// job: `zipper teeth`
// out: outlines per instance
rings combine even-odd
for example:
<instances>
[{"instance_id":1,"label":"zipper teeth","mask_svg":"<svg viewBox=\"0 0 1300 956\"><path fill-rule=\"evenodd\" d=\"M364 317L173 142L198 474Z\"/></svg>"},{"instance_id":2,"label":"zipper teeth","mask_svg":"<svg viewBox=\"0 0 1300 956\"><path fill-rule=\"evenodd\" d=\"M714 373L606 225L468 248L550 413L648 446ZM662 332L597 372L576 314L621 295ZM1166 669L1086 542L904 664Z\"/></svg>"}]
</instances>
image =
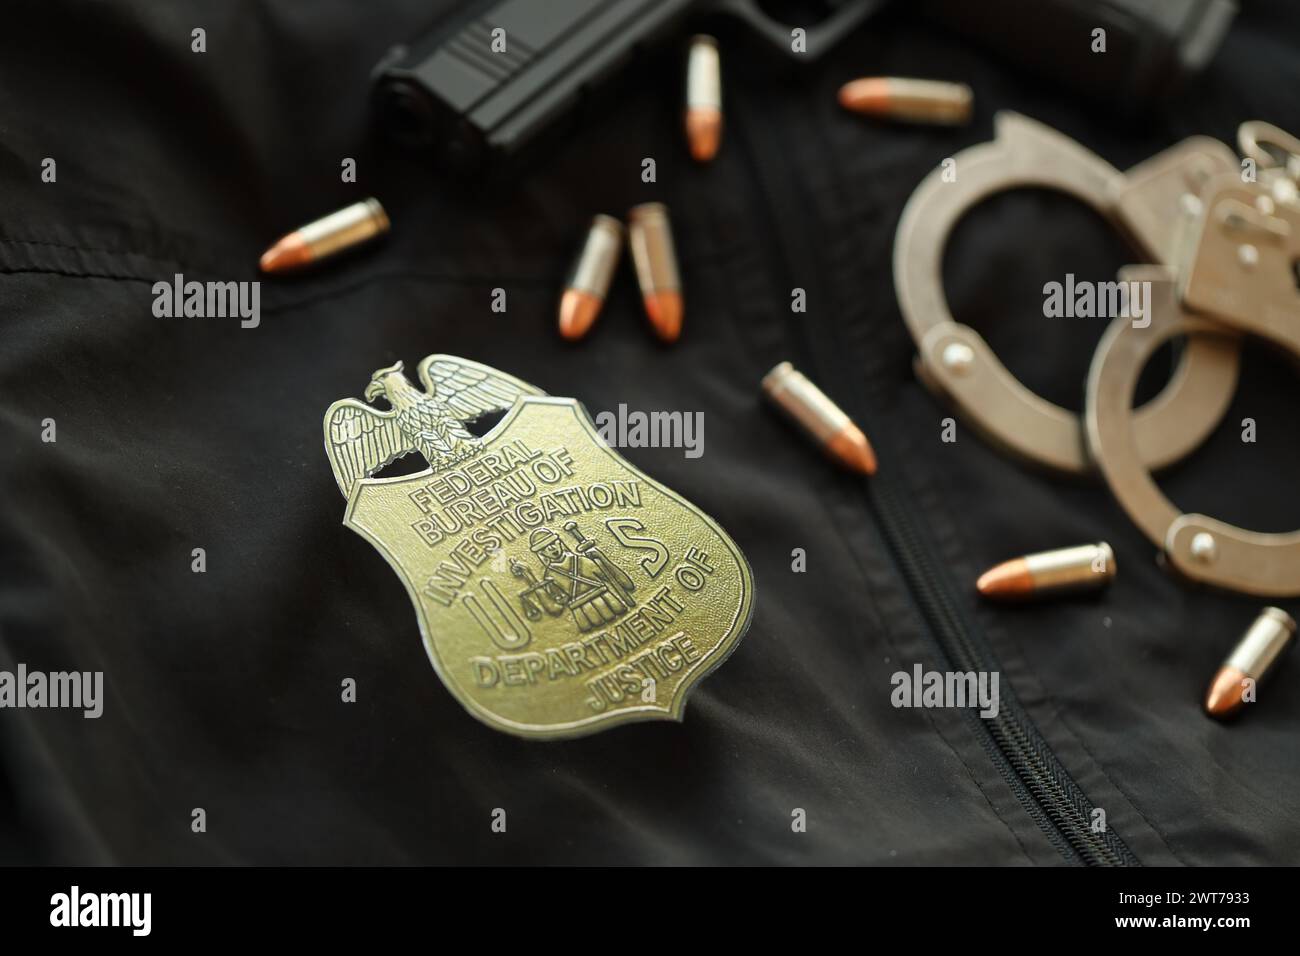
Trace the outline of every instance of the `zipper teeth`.
<instances>
[{"instance_id":1,"label":"zipper teeth","mask_svg":"<svg viewBox=\"0 0 1300 956\"><path fill-rule=\"evenodd\" d=\"M1003 692L997 717L978 718L1054 828L1082 861L1092 865L1132 865L1138 862L1124 844L1108 830L1098 834L1089 826L1090 804L1077 790L1073 800L1056 762L1028 728L1015 695ZM974 644L962 615L953 603L951 589L944 586L940 571L907 510L899 505L890 479L879 474L873 478L867 495L894 551L898 567L918 598L918 603L940 645L957 670L990 670L994 660Z\"/></svg>"},{"instance_id":2,"label":"zipper teeth","mask_svg":"<svg viewBox=\"0 0 1300 956\"><path fill-rule=\"evenodd\" d=\"M1090 828L1091 803L1064 770L1022 710L1010 687L1000 694L999 715L994 718L981 718L972 708L966 711L977 739L1030 816L1068 862L1096 865L1141 865L1128 848L1109 828L1099 835ZM933 555L925 537L905 505L900 504L890 475L880 472L866 483L865 498L888 544L889 557L920 610L939 658L961 670L995 670L996 658L973 640L975 626L954 602L942 563ZM768 189L754 149L741 151L750 167L750 180L761 201L754 205L780 237L797 224L802 234L797 239L813 245L773 242L773 253L791 278L792 249L815 249L817 236L810 233L803 208L812 198L805 193L802 202L780 203L777 194ZM752 123L750 111L733 110L743 122L735 124L742 139L755 130L761 131L769 156L780 156L789 145L780 141L766 125L776 119L762 116ZM805 327L800 330L803 356L810 358L818 351L806 323L795 323ZM815 280L821 273L817 255L803 257ZM871 424L861 414L862 400L853 402L850 411L861 425ZM861 396L863 388L837 389L837 394ZM785 163L790 182L802 181ZM874 429L867 428L874 439L880 436Z\"/></svg>"},{"instance_id":3,"label":"zipper teeth","mask_svg":"<svg viewBox=\"0 0 1300 956\"><path fill-rule=\"evenodd\" d=\"M916 530L885 489L887 480L878 474L869 486L867 497L892 551L895 565L910 588L942 655L954 670L979 670L974 665L976 655L955 621L955 615L946 595L923 565L923 545L916 540ZM1089 863L1098 862L1083 840L1070 839L1070 827L1063 824L1062 804L1039 761L1037 766L1027 758L1028 740L1003 716L1009 710L1001 700L997 718L973 718L981 730L981 736L989 739L1010 772L1010 784L1019 791L1022 802L1034 808L1036 820L1066 857L1074 862Z\"/></svg>"}]
</instances>

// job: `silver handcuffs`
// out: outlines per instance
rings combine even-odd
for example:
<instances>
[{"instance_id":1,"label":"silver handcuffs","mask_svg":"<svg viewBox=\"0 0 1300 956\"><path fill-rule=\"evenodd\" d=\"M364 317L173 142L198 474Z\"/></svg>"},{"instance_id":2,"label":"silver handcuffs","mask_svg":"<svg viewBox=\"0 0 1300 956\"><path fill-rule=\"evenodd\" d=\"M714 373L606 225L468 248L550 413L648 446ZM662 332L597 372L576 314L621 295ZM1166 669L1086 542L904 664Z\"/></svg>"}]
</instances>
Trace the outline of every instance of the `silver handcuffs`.
<instances>
[{"instance_id":1,"label":"silver handcuffs","mask_svg":"<svg viewBox=\"0 0 1300 956\"><path fill-rule=\"evenodd\" d=\"M1202 515L1180 513L1157 488L1150 474L1186 456L1204 441L1223 418L1237 386L1241 332L1262 336L1300 357L1300 295L1291 264L1300 258L1300 140L1259 121L1242 125L1238 138L1244 161L1220 141L1194 136L1123 173L1052 128L1010 112L995 116L995 139L955 154L957 180L946 181L941 167L919 185L902 214L895 241L894 274L901 311L918 348L917 375L988 439L1023 459L1068 474L1100 473L1129 517L1165 552L1171 566L1193 580L1260 596L1300 596L1300 532L1268 535L1247 531ZM1084 419L1035 395L1009 373L978 332L953 320L942 289L943 248L957 221L975 205L997 192L1024 187L1053 188L1082 200L1118 226L1152 264L1121 269L1120 280L1151 282L1146 323L1116 317L1098 344L1090 371ZM1161 394L1139 409L1132 406L1141 369L1160 345L1180 335L1187 339L1177 367ZM1254 165L1256 182L1242 181L1247 162Z\"/></svg>"},{"instance_id":2,"label":"silver handcuffs","mask_svg":"<svg viewBox=\"0 0 1300 956\"><path fill-rule=\"evenodd\" d=\"M1080 199L1128 232L1144 254L1157 263L1171 261L1175 240L1168 224L1181 194L1218 173L1237 169L1237 159L1227 146L1200 136L1178 145L1124 174L1065 135L1016 113L1000 112L995 116L995 140L968 148L954 156L957 179L945 182L942 168L934 170L915 190L900 219L894 247L894 279L901 310L918 348L917 372L923 382L957 407L965 420L999 446L1028 461L1070 474L1093 472L1079 416L1032 393L1009 372L978 333L953 319L942 286L942 259L946 242L958 220L979 202L999 192L1028 187L1053 189ZM1220 421L1236 388L1239 353L1235 344L1192 339L1164 391L1133 416L1141 461L1156 469L1172 464L1199 446Z\"/></svg>"},{"instance_id":3,"label":"silver handcuffs","mask_svg":"<svg viewBox=\"0 0 1300 956\"><path fill-rule=\"evenodd\" d=\"M1162 343L1177 335L1226 341L1242 332L1258 336L1300 358L1300 288L1292 265L1300 259L1300 204L1296 200L1296 177L1300 177L1300 143L1264 123L1247 123L1239 133L1242 151L1249 159L1258 137L1267 132L1272 142L1290 150L1286 165L1262 166L1255 182L1244 182L1239 174L1214 179L1188 214L1187 238L1175 272L1157 267L1127 267L1120 275L1152 282L1152 322L1144 329L1125 322L1112 322L1095 352L1088 380L1085 417L1090 450L1115 497L1134 522L1164 553L1173 567L1191 580L1266 598L1300 596L1300 530L1288 533L1256 533L1201 514L1183 514L1162 494L1136 455L1129 417L1134 389L1144 364Z\"/></svg>"}]
</instances>

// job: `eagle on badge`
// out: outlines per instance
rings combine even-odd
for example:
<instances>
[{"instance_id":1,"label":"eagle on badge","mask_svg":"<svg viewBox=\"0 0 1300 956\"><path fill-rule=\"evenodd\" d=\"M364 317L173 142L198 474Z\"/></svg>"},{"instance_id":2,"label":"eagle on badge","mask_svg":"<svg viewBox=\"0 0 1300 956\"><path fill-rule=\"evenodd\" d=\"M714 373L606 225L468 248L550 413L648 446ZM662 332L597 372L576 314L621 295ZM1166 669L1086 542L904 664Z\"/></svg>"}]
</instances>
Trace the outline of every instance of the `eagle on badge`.
<instances>
[{"instance_id":1,"label":"eagle on badge","mask_svg":"<svg viewBox=\"0 0 1300 956\"><path fill-rule=\"evenodd\" d=\"M347 500L342 522L372 545L400 578L414 609L424 650L437 676L470 714L495 730L535 739L574 737L635 720L680 720L691 690L729 655L749 627L754 603L752 570L736 543L703 511L626 460L604 438L578 399L552 396L504 372L458 357L432 354L418 364L419 387L405 377L401 362L374 372L363 396L336 401L324 412L324 445L339 488ZM376 477L376 472L400 456L419 453L430 467L405 475ZM476 420L493 411L505 412L490 428L476 427ZM388 409L368 403L386 397Z\"/></svg>"},{"instance_id":2,"label":"eagle on badge","mask_svg":"<svg viewBox=\"0 0 1300 956\"><path fill-rule=\"evenodd\" d=\"M412 384L405 375L402 361L374 372L363 394L367 402L384 397L391 407L385 411L351 397L337 401L327 411L324 425L326 450L341 492L348 498L354 485L402 456L419 452L435 473L478 454L482 442L468 431L466 423L490 412L508 409L520 395L545 395L543 391L511 375L470 360L437 353L423 358L416 371L424 392Z\"/></svg>"}]
</instances>

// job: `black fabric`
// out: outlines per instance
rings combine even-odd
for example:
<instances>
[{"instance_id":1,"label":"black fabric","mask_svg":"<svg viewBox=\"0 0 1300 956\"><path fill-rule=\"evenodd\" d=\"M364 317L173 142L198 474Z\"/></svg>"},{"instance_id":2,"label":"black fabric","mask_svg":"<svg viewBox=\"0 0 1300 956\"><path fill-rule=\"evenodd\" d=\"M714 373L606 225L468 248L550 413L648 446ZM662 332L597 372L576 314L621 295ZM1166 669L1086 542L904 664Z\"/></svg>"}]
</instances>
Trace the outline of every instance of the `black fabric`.
<instances>
[{"instance_id":1,"label":"black fabric","mask_svg":"<svg viewBox=\"0 0 1300 956\"><path fill-rule=\"evenodd\" d=\"M1233 142L1238 122L1258 117L1300 131L1300 32L1286 0L1248 4L1211 69L1178 102L1125 126L902 9L875 18L820 63L791 72L729 27L721 27L728 125L720 158L706 169L691 165L680 138L680 48L640 59L615 97L544 160L488 184L464 185L382 144L369 127L366 76L388 45L429 24L437 3L10 4L0 42L0 561L0 666L105 671L104 714L0 710L0 863L699 863L1064 864L1067 859L1010 784L963 712L892 708L890 674L937 661L933 640L859 482L836 471L759 401L759 377L790 357L858 418L911 505L961 602L1056 761L1144 865L1300 861L1300 658L1285 659L1244 720L1224 727L1199 712L1204 684L1263 602L1189 587L1155 565L1153 549L1099 486L1047 477L1003 458L960 425L956 444L939 440L946 411L916 382L890 276L894 225L913 187L946 156L990 137L993 111L1012 108L1062 129L1122 169L1193 133ZM476 359L599 409L704 411L705 453L628 448L626 457L715 516L750 557L759 594L752 628L733 656L694 693L683 724L645 723L566 743L516 741L470 719L430 670L404 587L369 545L340 524L343 506L321 446L321 414L335 398L360 395L372 369L438 351ZM1065 198L1026 193L991 201L957 231L945 265L954 313L986 335L1011 369L1043 396L1077 408L1098 322L1041 319L1041 285L1064 274L1109 279L1128 255L1105 223ZM1251 345L1234 405L1210 442L1162 480L1179 505L1267 532L1298 528L1296 380L1292 361ZM653 343L626 262L595 331L575 348L553 331L559 283L590 217L649 199L670 205L685 282L686 333L673 349ZM151 283L172 278L252 281L260 250L287 229L373 192L395 223L384 244L305 276L262 282L262 322L153 316ZM1105 538L1115 546L1121 574L1105 594L1009 609L977 603L971 583L984 567L1019 553ZM840 111L839 83L864 73L963 79L976 88L976 123L957 130L882 125ZM344 157L358 160L359 183L339 182ZM808 313L790 313L794 286L808 290ZM358 681L358 703L339 701L346 677ZM193 28L207 30L207 53L190 52ZM508 811L507 833L491 832L492 809ZM657 183L640 180L645 156L657 159ZM1245 417L1257 421L1258 442L1239 441ZM194 547L206 549L207 573L190 571ZM792 549L807 551L807 573L791 572ZM791 832L792 809L807 811L807 833ZM495 287L508 291L507 313L490 310ZM41 182L43 158L57 160L57 182ZM195 807L207 811L207 833L190 831ZM56 420L57 443L40 440L45 418Z\"/></svg>"}]
</instances>

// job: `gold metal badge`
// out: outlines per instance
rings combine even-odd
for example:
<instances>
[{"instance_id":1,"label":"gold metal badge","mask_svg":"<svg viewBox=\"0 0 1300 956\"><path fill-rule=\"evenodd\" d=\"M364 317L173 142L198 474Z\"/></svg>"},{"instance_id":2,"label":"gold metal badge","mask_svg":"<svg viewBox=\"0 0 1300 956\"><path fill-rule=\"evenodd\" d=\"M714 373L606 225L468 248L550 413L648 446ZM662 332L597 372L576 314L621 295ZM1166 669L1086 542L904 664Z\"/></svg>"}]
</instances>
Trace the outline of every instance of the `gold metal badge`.
<instances>
[{"instance_id":1,"label":"gold metal badge","mask_svg":"<svg viewBox=\"0 0 1300 956\"><path fill-rule=\"evenodd\" d=\"M384 396L392 408L383 411L350 397L334 403L324 415L325 446L338 486L348 501L343 522L371 542L399 574L413 600L428 656L446 686L476 718L501 731L532 738L573 737L634 720L681 719L689 691L733 650L749 625L753 599L752 573L742 553L718 524L685 499L639 471L608 446L577 399L552 397L506 373L454 356L431 355L418 365L423 392L406 378L401 363L375 372L365 392L367 401ZM398 457L420 453L429 466L419 473L380 479L369 477ZM501 408L507 414L479 439L465 425Z\"/></svg>"}]
</instances>

